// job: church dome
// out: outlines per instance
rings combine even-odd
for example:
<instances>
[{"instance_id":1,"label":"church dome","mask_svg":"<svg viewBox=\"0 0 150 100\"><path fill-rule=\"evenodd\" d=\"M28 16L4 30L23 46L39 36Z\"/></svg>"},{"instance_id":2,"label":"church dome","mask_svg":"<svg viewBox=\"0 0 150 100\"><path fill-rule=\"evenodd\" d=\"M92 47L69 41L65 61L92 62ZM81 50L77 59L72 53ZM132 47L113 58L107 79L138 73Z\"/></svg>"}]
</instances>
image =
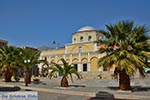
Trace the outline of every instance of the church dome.
<instances>
[{"instance_id":1,"label":"church dome","mask_svg":"<svg viewBox=\"0 0 150 100\"><path fill-rule=\"evenodd\" d=\"M81 28L76 32L86 31L95 30L97 30L93 27L89 26L85 26Z\"/></svg>"}]
</instances>

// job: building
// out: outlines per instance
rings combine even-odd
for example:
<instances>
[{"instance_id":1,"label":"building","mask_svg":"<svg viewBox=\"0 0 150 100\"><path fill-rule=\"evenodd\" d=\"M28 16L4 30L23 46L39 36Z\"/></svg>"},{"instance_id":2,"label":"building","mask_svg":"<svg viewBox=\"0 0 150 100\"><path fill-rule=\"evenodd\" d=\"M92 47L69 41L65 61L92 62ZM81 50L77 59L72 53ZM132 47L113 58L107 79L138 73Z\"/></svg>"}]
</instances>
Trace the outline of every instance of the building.
<instances>
[{"instance_id":1,"label":"building","mask_svg":"<svg viewBox=\"0 0 150 100\"><path fill-rule=\"evenodd\" d=\"M38 51L38 49L32 47L26 46L22 46L19 48L26 49L31 49L34 53L34 51Z\"/></svg>"},{"instance_id":2,"label":"building","mask_svg":"<svg viewBox=\"0 0 150 100\"><path fill-rule=\"evenodd\" d=\"M8 41L4 40L0 40L0 47L3 46L7 46L8 45Z\"/></svg>"},{"instance_id":3,"label":"building","mask_svg":"<svg viewBox=\"0 0 150 100\"><path fill-rule=\"evenodd\" d=\"M78 72L82 72L81 73L84 78L97 78L97 75L101 74L102 71L103 73L103 67L98 68L98 59L104 54L99 54L97 51L99 48L98 44L93 41L96 41L104 38L102 34L94 28L90 26L86 26L81 28L76 32L72 34L72 43L68 44L66 44L63 48L51 49L44 51L41 52L41 57L42 59L46 59L50 62L49 63L53 62L61 64L62 63L60 59L63 58L69 63L72 64L74 64ZM40 67L39 65L40 69L41 69L41 64Z\"/></svg>"}]
</instances>

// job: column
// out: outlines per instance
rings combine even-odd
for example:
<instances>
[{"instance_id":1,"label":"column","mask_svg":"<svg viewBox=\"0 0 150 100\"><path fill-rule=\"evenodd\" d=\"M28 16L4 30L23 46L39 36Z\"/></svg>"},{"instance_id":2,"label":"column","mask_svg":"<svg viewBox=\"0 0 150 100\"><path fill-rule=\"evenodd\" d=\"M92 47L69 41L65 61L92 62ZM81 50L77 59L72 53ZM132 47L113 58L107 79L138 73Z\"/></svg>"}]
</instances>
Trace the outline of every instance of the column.
<instances>
[{"instance_id":1,"label":"column","mask_svg":"<svg viewBox=\"0 0 150 100\"><path fill-rule=\"evenodd\" d=\"M48 56L47 59L47 60L50 64L51 56Z\"/></svg>"},{"instance_id":2,"label":"column","mask_svg":"<svg viewBox=\"0 0 150 100\"><path fill-rule=\"evenodd\" d=\"M66 56L64 55L63 56L63 57L66 61Z\"/></svg>"},{"instance_id":3,"label":"column","mask_svg":"<svg viewBox=\"0 0 150 100\"><path fill-rule=\"evenodd\" d=\"M83 70L83 65L81 61L81 53L79 53L78 56L78 60L79 64L78 62L78 68L79 70L77 71L82 72Z\"/></svg>"},{"instance_id":4,"label":"column","mask_svg":"<svg viewBox=\"0 0 150 100\"><path fill-rule=\"evenodd\" d=\"M97 43L94 43L94 51L97 51Z\"/></svg>"},{"instance_id":5,"label":"column","mask_svg":"<svg viewBox=\"0 0 150 100\"><path fill-rule=\"evenodd\" d=\"M67 54L67 49L68 49L66 45L65 47L65 54Z\"/></svg>"},{"instance_id":6,"label":"column","mask_svg":"<svg viewBox=\"0 0 150 100\"><path fill-rule=\"evenodd\" d=\"M72 54L70 54L70 65L72 62Z\"/></svg>"},{"instance_id":7,"label":"column","mask_svg":"<svg viewBox=\"0 0 150 100\"><path fill-rule=\"evenodd\" d=\"M87 71L90 72L90 62L88 62L87 65Z\"/></svg>"},{"instance_id":8,"label":"column","mask_svg":"<svg viewBox=\"0 0 150 100\"><path fill-rule=\"evenodd\" d=\"M90 63L90 52L88 52L88 59L87 68L88 66L87 71L90 71L91 68Z\"/></svg>"},{"instance_id":9,"label":"column","mask_svg":"<svg viewBox=\"0 0 150 100\"><path fill-rule=\"evenodd\" d=\"M79 61L77 62L81 62L81 53L79 53L78 56Z\"/></svg>"},{"instance_id":10,"label":"column","mask_svg":"<svg viewBox=\"0 0 150 100\"><path fill-rule=\"evenodd\" d=\"M78 63L78 71L81 72L83 71L83 64L82 63Z\"/></svg>"},{"instance_id":11,"label":"column","mask_svg":"<svg viewBox=\"0 0 150 100\"><path fill-rule=\"evenodd\" d=\"M98 67L100 68L97 70L102 71L103 71L103 66L100 66L102 67ZM101 54L98 54L98 60L100 60L101 56Z\"/></svg>"}]
</instances>

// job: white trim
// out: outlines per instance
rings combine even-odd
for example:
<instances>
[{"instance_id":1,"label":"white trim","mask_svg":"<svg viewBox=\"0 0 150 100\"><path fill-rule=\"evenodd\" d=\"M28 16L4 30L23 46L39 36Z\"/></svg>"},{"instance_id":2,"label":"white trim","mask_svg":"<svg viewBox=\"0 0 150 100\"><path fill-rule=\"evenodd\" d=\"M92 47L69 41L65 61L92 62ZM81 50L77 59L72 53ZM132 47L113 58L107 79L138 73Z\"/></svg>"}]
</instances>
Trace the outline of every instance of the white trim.
<instances>
[{"instance_id":1,"label":"white trim","mask_svg":"<svg viewBox=\"0 0 150 100\"><path fill-rule=\"evenodd\" d=\"M79 62L81 62L81 54L80 52L78 56Z\"/></svg>"},{"instance_id":2,"label":"white trim","mask_svg":"<svg viewBox=\"0 0 150 100\"><path fill-rule=\"evenodd\" d=\"M97 43L94 43L94 51L97 51Z\"/></svg>"},{"instance_id":3,"label":"white trim","mask_svg":"<svg viewBox=\"0 0 150 100\"><path fill-rule=\"evenodd\" d=\"M83 64L79 63L78 64L78 70L79 72L83 72Z\"/></svg>"},{"instance_id":4,"label":"white trim","mask_svg":"<svg viewBox=\"0 0 150 100\"><path fill-rule=\"evenodd\" d=\"M63 57L66 61L66 56L64 55L63 56Z\"/></svg>"},{"instance_id":5,"label":"white trim","mask_svg":"<svg viewBox=\"0 0 150 100\"><path fill-rule=\"evenodd\" d=\"M90 52L88 52L88 62L90 62Z\"/></svg>"},{"instance_id":6,"label":"white trim","mask_svg":"<svg viewBox=\"0 0 150 100\"><path fill-rule=\"evenodd\" d=\"M82 44L89 43L93 43L95 41L84 41L86 42L82 42L70 43L64 45L67 46L75 44Z\"/></svg>"},{"instance_id":7,"label":"white trim","mask_svg":"<svg viewBox=\"0 0 150 100\"><path fill-rule=\"evenodd\" d=\"M65 47L65 54L67 54L67 51L68 47L66 45Z\"/></svg>"},{"instance_id":8,"label":"white trim","mask_svg":"<svg viewBox=\"0 0 150 100\"><path fill-rule=\"evenodd\" d=\"M90 69L90 63L91 62L87 63L87 71L90 71L91 67Z\"/></svg>"}]
</instances>

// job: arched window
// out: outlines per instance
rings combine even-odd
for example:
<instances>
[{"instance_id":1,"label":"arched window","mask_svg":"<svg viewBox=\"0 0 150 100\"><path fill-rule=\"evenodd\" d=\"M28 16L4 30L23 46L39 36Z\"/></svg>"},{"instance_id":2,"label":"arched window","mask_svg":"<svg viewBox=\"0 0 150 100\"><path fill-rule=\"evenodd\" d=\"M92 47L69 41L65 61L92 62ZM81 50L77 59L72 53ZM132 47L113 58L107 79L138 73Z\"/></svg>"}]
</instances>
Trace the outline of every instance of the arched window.
<instances>
[{"instance_id":1,"label":"arched window","mask_svg":"<svg viewBox=\"0 0 150 100\"><path fill-rule=\"evenodd\" d=\"M82 46L79 46L78 48L78 52L81 53L82 51Z\"/></svg>"},{"instance_id":2,"label":"arched window","mask_svg":"<svg viewBox=\"0 0 150 100\"><path fill-rule=\"evenodd\" d=\"M92 41L92 37L90 36L88 36L88 41Z\"/></svg>"},{"instance_id":3,"label":"arched window","mask_svg":"<svg viewBox=\"0 0 150 100\"><path fill-rule=\"evenodd\" d=\"M83 42L83 36L80 37L80 42Z\"/></svg>"},{"instance_id":4,"label":"arched window","mask_svg":"<svg viewBox=\"0 0 150 100\"><path fill-rule=\"evenodd\" d=\"M74 44L76 42L76 38L74 38Z\"/></svg>"}]
</instances>

